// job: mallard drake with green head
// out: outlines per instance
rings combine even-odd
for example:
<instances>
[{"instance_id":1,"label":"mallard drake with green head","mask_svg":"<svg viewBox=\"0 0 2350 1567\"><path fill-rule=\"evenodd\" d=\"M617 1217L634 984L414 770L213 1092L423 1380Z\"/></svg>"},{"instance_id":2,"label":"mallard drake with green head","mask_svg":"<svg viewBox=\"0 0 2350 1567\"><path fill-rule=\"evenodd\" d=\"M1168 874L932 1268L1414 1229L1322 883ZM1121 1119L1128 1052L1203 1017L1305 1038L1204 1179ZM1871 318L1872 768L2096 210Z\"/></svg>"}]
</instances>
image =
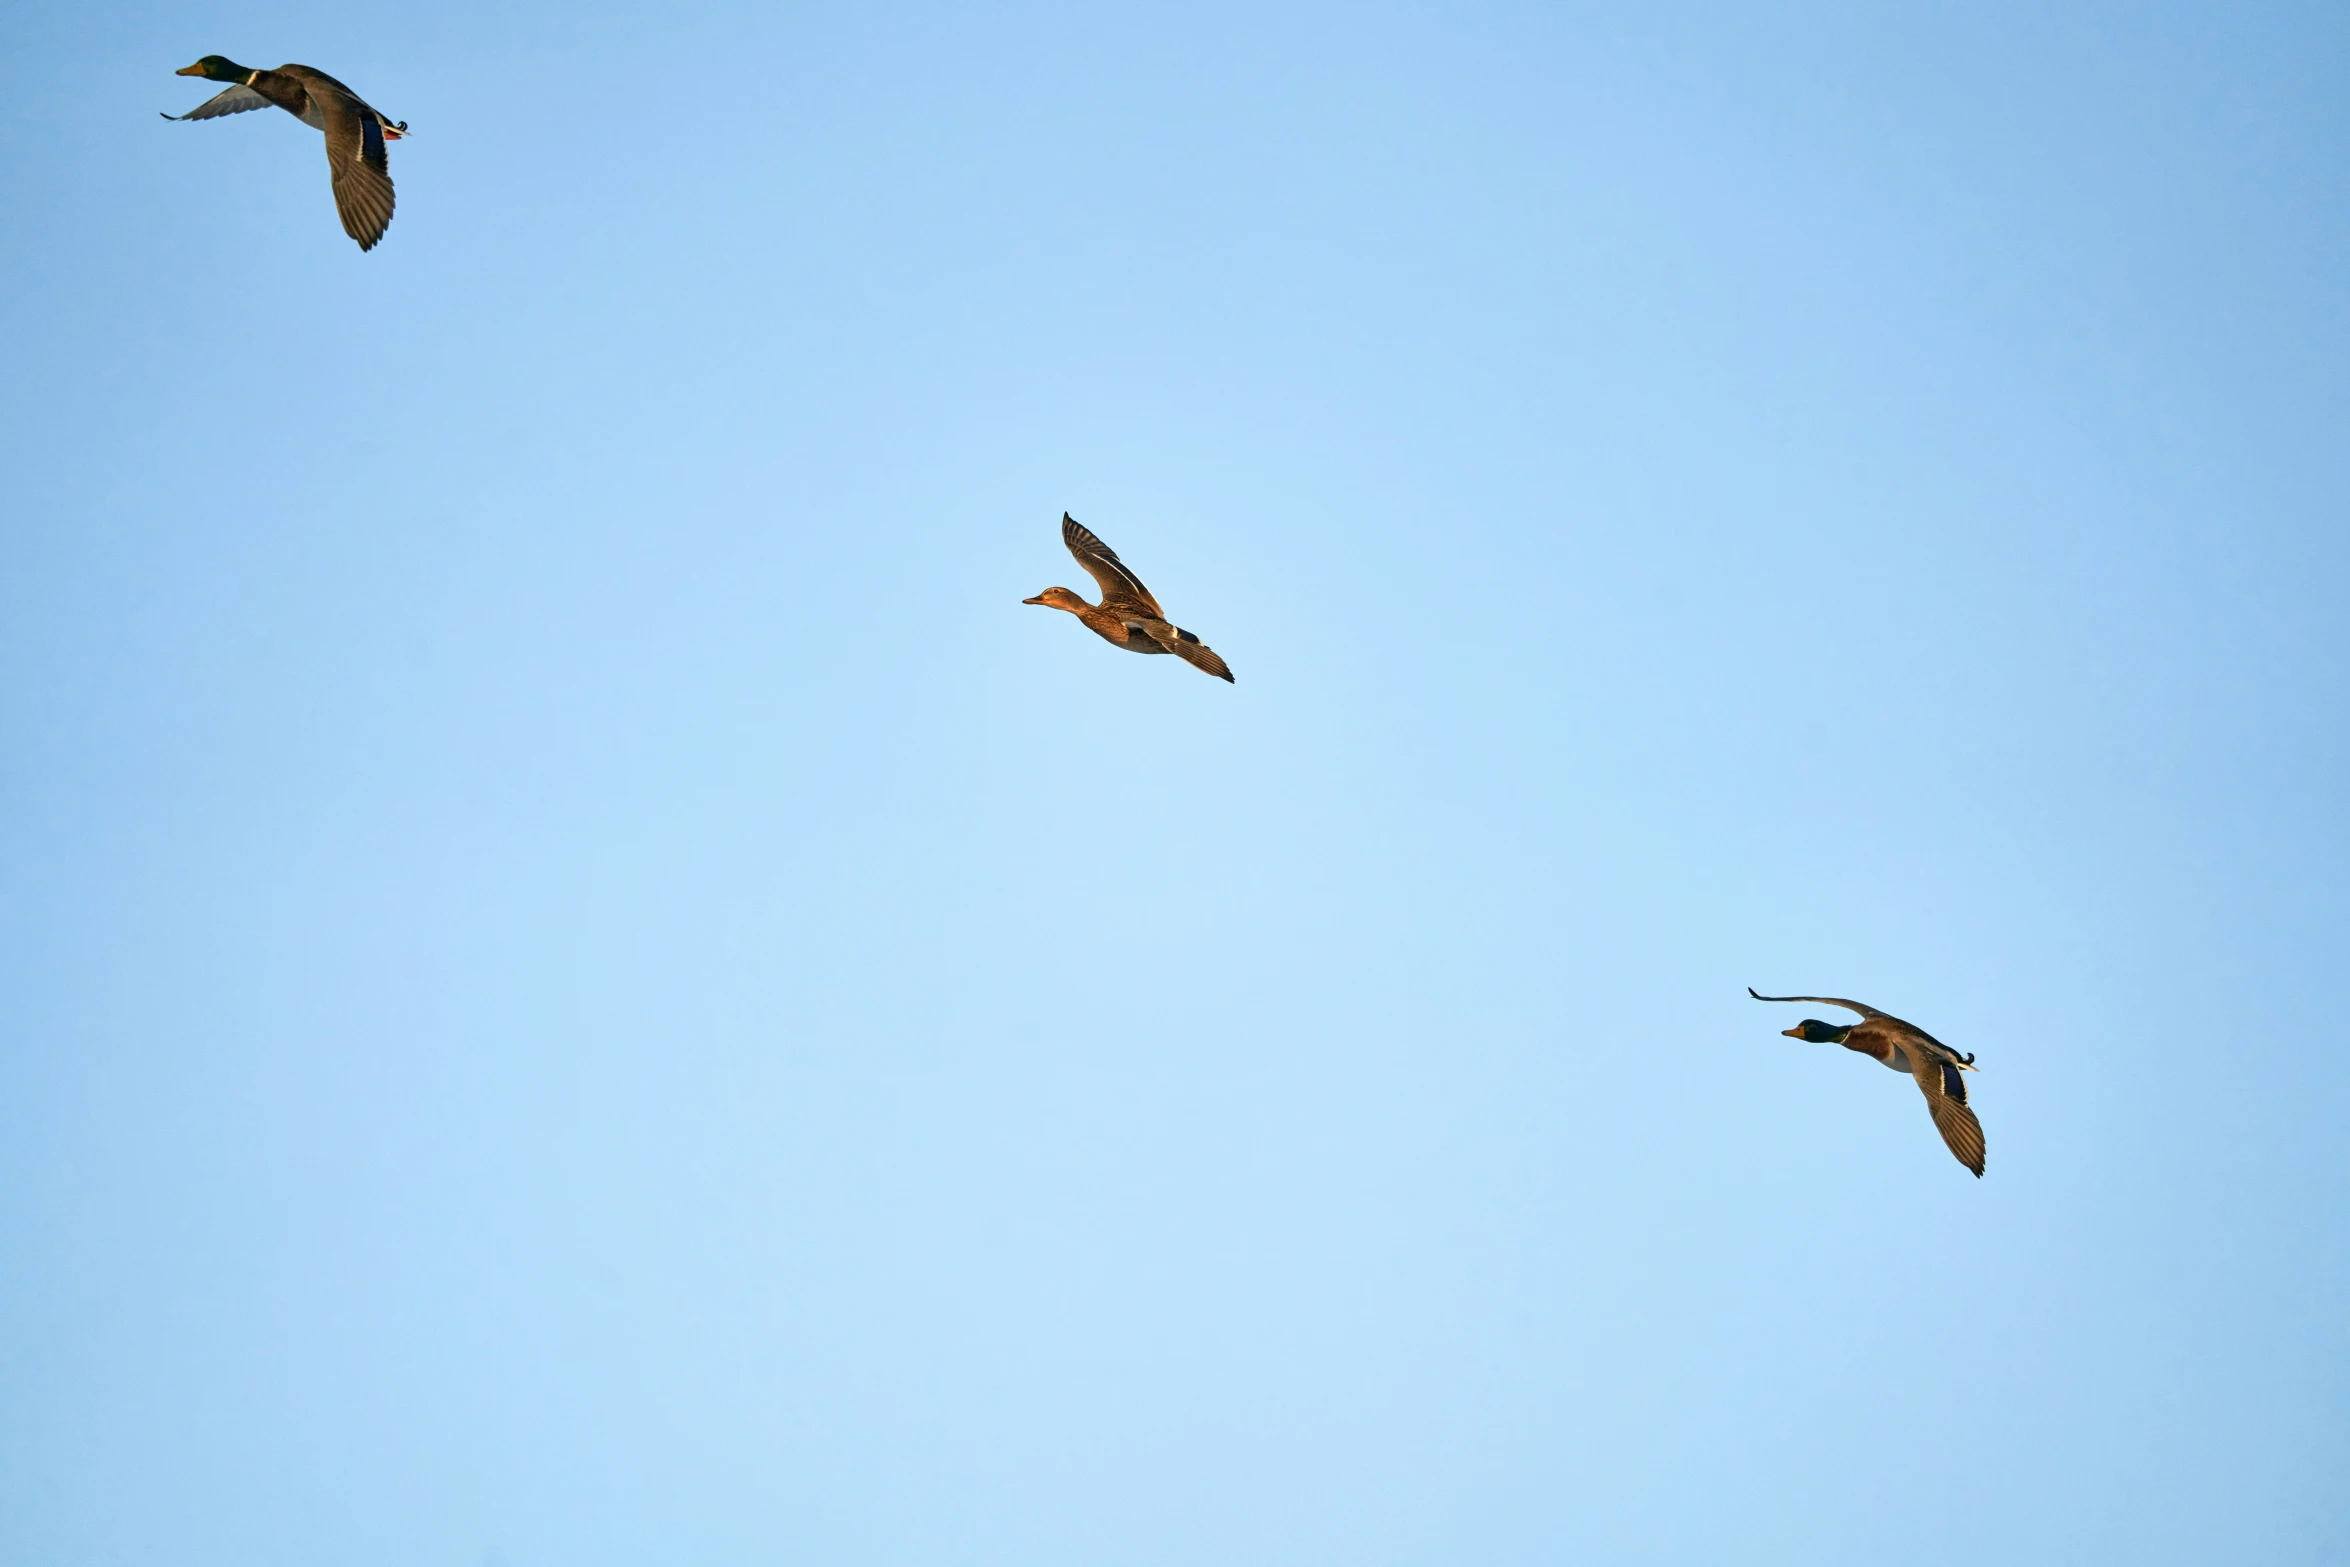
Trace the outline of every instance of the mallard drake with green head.
<instances>
[{"instance_id":1,"label":"mallard drake with green head","mask_svg":"<svg viewBox=\"0 0 2350 1567\"><path fill-rule=\"evenodd\" d=\"M394 193L384 146L406 134L406 122L391 121L334 78L307 66L287 63L274 70L247 68L218 55L209 55L175 73L233 84L184 116L162 115L169 120L203 120L276 105L324 134L337 210L345 231L365 252L379 243L394 213Z\"/></svg>"},{"instance_id":2,"label":"mallard drake with green head","mask_svg":"<svg viewBox=\"0 0 2350 1567\"><path fill-rule=\"evenodd\" d=\"M1054 586L1022 602L1068 611L1106 641L1132 652L1151 655L1174 654L1207 673L1230 683L1235 679L1224 661L1194 634L1171 623L1150 591L1097 536L1064 513L1061 530L1066 547L1097 583L1102 596L1100 604L1090 603L1065 587Z\"/></svg>"},{"instance_id":3,"label":"mallard drake with green head","mask_svg":"<svg viewBox=\"0 0 2350 1567\"><path fill-rule=\"evenodd\" d=\"M1762 997L1749 986L1749 995L1766 1002L1815 1002L1851 1010L1863 1016L1860 1024L1839 1027L1811 1018L1782 1033L1811 1042L1834 1043L1876 1059L1890 1069L1911 1074L1926 1098L1932 1119L1954 1156L1980 1179L1985 1165L1985 1143L1982 1130L1969 1105L1963 1073L1974 1070L1974 1055L1957 1052L1911 1024L1855 1001L1821 996Z\"/></svg>"}]
</instances>

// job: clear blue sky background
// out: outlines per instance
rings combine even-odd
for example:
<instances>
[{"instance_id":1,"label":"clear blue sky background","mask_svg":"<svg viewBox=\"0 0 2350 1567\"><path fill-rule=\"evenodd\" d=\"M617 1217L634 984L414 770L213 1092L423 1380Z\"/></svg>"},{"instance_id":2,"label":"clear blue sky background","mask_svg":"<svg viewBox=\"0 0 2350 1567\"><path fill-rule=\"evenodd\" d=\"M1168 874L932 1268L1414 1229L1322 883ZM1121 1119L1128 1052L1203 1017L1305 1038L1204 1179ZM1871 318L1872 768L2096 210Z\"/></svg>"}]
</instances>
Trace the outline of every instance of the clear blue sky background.
<instances>
[{"instance_id":1,"label":"clear blue sky background","mask_svg":"<svg viewBox=\"0 0 2350 1567\"><path fill-rule=\"evenodd\" d=\"M2338 5L605 7L21 6L4 20L0 618L0 1559L31 1564L1444 1563L2316 1563L2350 1551L2350 1250L2341 997L2350 900L2350 545L2350 21ZM318 65L411 125L388 241L363 257L336 227L318 137L281 115L166 125L211 89L170 72L205 52ZM1951 1161L1909 1082L1786 1028L1743 987L1856 994L1979 1054L1987 1179ZM1105 536L1240 678L1125 657L1021 597L1083 579L1055 535L1064 507Z\"/></svg>"}]
</instances>

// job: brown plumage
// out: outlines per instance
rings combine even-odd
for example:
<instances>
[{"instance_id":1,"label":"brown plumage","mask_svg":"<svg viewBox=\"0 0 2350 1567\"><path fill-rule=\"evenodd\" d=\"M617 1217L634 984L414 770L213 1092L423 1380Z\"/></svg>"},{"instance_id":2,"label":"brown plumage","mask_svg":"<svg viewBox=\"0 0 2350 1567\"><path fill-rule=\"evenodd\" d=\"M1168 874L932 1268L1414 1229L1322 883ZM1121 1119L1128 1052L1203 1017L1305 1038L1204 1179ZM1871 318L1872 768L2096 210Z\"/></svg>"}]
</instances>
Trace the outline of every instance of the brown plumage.
<instances>
[{"instance_id":1,"label":"brown plumage","mask_svg":"<svg viewBox=\"0 0 2350 1567\"><path fill-rule=\"evenodd\" d=\"M1066 610L1111 644L1139 654L1173 654L1211 675L1230 683L1235 680L1225 661L1195 635L1171 623L1150 591L1106 544L1064 512L1061 530L1066 547L1098 584L1102 602L1091 604L1067 588L1055 586L1023 602Z\"/></svg>"},{"instance_id":2,"label":"brown plumage","mask_svg":"<svg viewBox=\"0 0 2350 1567\"><path fill-rule=\"evenodd\" d=\"M1770 1002L1816 1002L1852 1010L1864 1017L1861 1023L1841 1028L1810 1018L1783 1034L1813 1042L1837 1043L1912 1076L1926 1100L1931 1117L1953 1155L1979 1178L1985 1166L1985 1141L1981 1127L1969 1105L1963 1073L1973 1070L1974 1055L1957 1052L1910 1023L1853 1000L1821 996L1763 997L1749 987L1750 996Z\"/></svg>"},{"instance_id":3,"label":"brown plumage","mask_svg":"<svg viewBox=\"0 0 2350 1567\"><path fill-rule=\"evenodd\" d=\"M330 164L330 177L339 217L346 233L365 251L376 246L393 218L395 201L385 146L405 134L406 122L392 122L337 80L305 65L287 64L273 70L244 68L219 56L209 56L177 73L234 83L186 115L163 117L193 122L275 105L322 132Z\"/></svg>"}]
</instances>

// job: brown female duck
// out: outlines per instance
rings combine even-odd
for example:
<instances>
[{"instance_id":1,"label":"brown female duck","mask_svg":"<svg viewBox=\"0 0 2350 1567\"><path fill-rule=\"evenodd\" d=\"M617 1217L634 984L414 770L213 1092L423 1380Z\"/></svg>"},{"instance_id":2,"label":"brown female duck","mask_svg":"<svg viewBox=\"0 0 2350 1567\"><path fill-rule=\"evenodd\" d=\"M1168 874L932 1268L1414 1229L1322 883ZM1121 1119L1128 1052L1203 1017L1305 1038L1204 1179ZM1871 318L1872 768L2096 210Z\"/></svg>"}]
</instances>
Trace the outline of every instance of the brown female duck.
<instances>
[{"instance_id":1,"label":"brown female duck","mask_svg":"<svg viewBox=\"0 0 2350 1567\"><path fill-rule=\"evenodd\" d=\"M1066 547L1098 584L1102 597L1096 606L1065 587L1052 587L1022 602L1068 611L1106 641L1132 652L1152 655L1172 653L1218 679L1235 680L1224 660L1194 634L1171 623L1150 591L1098 537L1064 513L1061 530Z\"/></svg>"}]
</instances>

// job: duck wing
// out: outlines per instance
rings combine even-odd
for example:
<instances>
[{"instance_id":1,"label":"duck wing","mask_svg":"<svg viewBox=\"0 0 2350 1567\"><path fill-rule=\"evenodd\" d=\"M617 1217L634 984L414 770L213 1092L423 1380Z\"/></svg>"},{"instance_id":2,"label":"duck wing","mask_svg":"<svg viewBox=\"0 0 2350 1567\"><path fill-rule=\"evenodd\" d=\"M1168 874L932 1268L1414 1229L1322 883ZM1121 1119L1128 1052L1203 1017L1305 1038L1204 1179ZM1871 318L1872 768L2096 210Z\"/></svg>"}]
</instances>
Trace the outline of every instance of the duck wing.
<instances>
[{"instance_id":1,"label":"duck wing","mask_svg":"<svg viewBox=\"0 0 2350 1567\"><path fill-rule=\"evenodd\" d=\"M1101 594L1101 608L1111 611L1140 611L1154 619L1165 620L1164 612L1150 591L1103 541L1064 512L1062 530L1063 542L1081 566L1096 580Z\"/></svg>"},{"instance_id":2,"label":"duck wing","mask_svg":"<svg viewBox=\"0 0 2350 1567\"><path fill-rule=\"evenodd\" d=\"M1982 1128L1967 1102L1967 1093L1961 1069L1938 1051L1911 1050L1910 1055L1914 1077L1926 1099L1932 1119L1953 1155L1979 1179L1985 1164L1985 1142Z\"/></svg>"},{"instance_id":3,"label":"duck wing","mask_svg":"<svg viewBox=\"0 0 2350 1567\"><path fill-rule=\"evenodd\" d=\"M1822 996L1798 996L1776 997L1762 996L1750 986L1749 993L1755 999L1768 1002L1815 1002L1844 1008L1860 1014L1866 1018L1885 1018L1898 1022L1876 1009L1851 1000Z\"/></svg>"},{"instance_id":4,"label":"duck wing","mask_svg":"<svg viewBox=\"0 0 2350 1567\"><path fill-rule=\"evenodd\" d=\"M1142 628L1163 649L1180 657L1206 673L1234 684L1234 678L1224 660L1194 634L1161 619L1142 623Z\"/></svg>"},{"instance_id":5,"label":"duck wing","mask_svg":"<svg viewBox=\"0 0 2350 1567\"><path fill-rule=\"evenodd\" d=\"M383 127L376 113L334 79L308 72L304 84L320 120L330 164L331 180L339 216L346 233L366 252L380 241L393 216L395 197L386 154Z\"/></svg>"},{"instance_id":6,"label":"duck wing","mask_svg":"<svg viewBox=\"0 0 2350 1567\"><path fill-rule=\"evenodd\" d=\"M273 106L272 101L249 86L238 84L230 87L183 115L163 115L168 121L198 121Z\"/></svg>"}]
</instances>

